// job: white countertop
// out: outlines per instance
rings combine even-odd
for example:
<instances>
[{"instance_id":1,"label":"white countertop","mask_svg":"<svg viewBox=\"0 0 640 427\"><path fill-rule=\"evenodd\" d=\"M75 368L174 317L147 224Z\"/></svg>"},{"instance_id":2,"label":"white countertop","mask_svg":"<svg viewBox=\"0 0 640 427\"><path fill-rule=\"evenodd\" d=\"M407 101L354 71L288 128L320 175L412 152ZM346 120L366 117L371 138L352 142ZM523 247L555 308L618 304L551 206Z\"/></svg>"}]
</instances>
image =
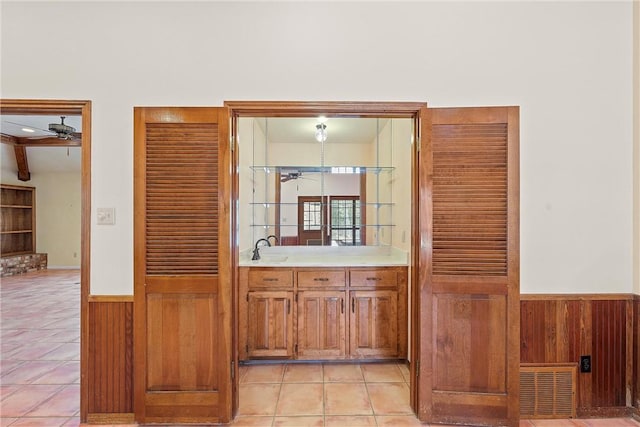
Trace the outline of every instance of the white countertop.
<instances>
[{"instance_id":1,"label":"white countertop","mask_svg":"<svg viewBox=\"0 0 640 427\"><path fill-rule=\"evenodd\" d=\"M253 250L241 252L239 265L243 267L251 266L256 267L305 267L310 266L325 267L338 266L342 267L375 266L408 266L408 256L407 252L388 246L361 246L357 247L337 246L275 246L269 247L261 246L259 250L260 260L252 261Z\"/></svg>"}]
</instances>

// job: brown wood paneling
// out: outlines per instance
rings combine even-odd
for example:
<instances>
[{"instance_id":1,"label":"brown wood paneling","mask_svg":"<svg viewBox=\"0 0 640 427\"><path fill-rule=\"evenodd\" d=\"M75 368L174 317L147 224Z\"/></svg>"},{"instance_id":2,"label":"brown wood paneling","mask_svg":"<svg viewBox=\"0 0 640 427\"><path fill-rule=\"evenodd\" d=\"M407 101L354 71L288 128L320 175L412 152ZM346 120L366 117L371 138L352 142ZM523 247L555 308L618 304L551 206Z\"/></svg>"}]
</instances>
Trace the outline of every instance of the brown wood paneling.
<instances>
[{"instance_id":1,"label":"brown wood paneling","mask_svg":"<svg viewBox=\"0 0 640 427\"><path fill-rule=\"evenodd\" d=\"M441 294L434 298L435 327L437 331L434 344L436 350L434 354L434 391L469 391L487 393L506 393L506 327L503 320L506 315L506 298L502 296L476 296Z\"/></svg>"},{"instance_id":2,"label":"brown wood paneling","mask_svg":"<svg viewBox=\"0 0 640 427\"><path fill-rule=\"evenodd\" d=\"M132 392L133 370L132 344L133 340L133 302L93 302L89 304L88 379L88 386L90 390L88 402L88 412L93 414L100 413L112 413L116 414L133 412L133 396Z\"/></svg>"},{"instance_id":3,"label":"brown wood paneling","mask_svg":"<svg viewBox=\"0 0 640 427\"><path fill-rule=\"evenodd\" d=\"M635 295L633 303L633 381L633 406L640 411L640 295Z\"/></svg>"},{"instance_id":4,"label":"brown wood paneling","mask_svg":"<svg viewBox=\"0 0 640 427\"><path fill-rule=\"evenodd\" d=\"M592 405L596 407L626 406L626 389L625 385L626 371L626 301L594 301L592 310L593 346L592 362L593 368Z\"/></svg>"},{"instance_id":5,"label":"brown wood paneling","mask_svg":"<svg viewBox=\"0 0 640 427\"><path fill-rule=\"evenodd\" d=\"M573 363L579 365L581 355L591 355L592 373L578 373L577 380L578 413L595 414L603 408L618 408L626 406L627 394L633 392L632 375L629 371L633 365L633 360L637 360L637 345L633 346L636 352L635 358L628 339L637 339L632 330L631 296L627 294L612 295L608 294L599 295L587 294L583 295L547 295L525 296L521 302L521 363Z\"/></svg>"},{"instance_id":6,"label":"brown wood paneling","mask_svg":"<svg viewBox=\"0 0 640 427\"><path fill-rule=\"evenodd\" d=\"M579 360L580 350L579 346L580 322L580 301L573 300L569 301L539 301L522 301L521 306L521 363L555 363L574 362Z\"/></svg>"},{"instance_id":7,"label":"brown wood paneling","mask_svg":"<svg viewBox=\"0 0 640 427\"><path fill-rule=\"evenodd\" d=\"M147 386L149 390L178 390L182 391L217 390L218 386L215 365L215 351L218 347L219 332L215 320L218 316L218 303L216 294L149 294L147 302L147 343L154 351L148 353Z\"/></svg>"}]
</instances>

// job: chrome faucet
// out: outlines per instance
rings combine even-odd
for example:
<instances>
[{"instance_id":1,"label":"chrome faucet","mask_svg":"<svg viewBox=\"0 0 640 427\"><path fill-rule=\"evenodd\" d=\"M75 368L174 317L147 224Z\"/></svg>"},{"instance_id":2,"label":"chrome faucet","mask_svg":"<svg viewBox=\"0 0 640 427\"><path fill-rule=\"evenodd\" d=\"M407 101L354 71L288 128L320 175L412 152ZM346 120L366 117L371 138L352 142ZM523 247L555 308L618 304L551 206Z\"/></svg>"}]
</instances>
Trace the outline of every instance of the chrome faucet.
<instances>
[{"instance_id":1,"label":"chrome faucet","mask_svg":"<svg viewBox=\"0 0 640 427\"><path fill-rule=\"evenodd\" d=\"M260 259L259 248L259 243L262 242L266 242L267 246L271 246L270 242L266 239L265 238L261 238L256 241L255 246L253 252L252 260L258 260Z\"/></svg>"},{"instance_id":2,"label":"chrome faucet","mask_svg":"<svg viewBox=\"0 0 640 427\"><path fill-rule=\"evenodd\" d=\"M276 237L278 236L273 235L269 235L267 238L268 241L269 239L273 238L275 242L274 245L277 245L279 242L278 238Z\"/></svg>"}]
</instances>

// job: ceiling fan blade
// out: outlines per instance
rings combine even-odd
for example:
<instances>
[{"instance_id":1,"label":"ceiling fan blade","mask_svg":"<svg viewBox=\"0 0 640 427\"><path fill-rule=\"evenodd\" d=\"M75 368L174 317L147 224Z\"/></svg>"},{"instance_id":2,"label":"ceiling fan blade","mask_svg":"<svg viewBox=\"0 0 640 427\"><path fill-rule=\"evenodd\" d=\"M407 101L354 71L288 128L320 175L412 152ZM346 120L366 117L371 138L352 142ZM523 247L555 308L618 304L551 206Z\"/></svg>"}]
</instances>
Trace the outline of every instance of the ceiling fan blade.
<instances>
[{"instance_id":1,"label":"ceiling fan blade","mask_svg":"<svg viewBox=\"0 0 640 427\"><path fill-rule=\"evenodd\" d=\"M43 129L36 127L22 124L8 121L5 121L5 123L6 123L18 126L24 128L31 129L50 134L57 134L54 132L49 130Z\"/></svg>"}]
</instances>

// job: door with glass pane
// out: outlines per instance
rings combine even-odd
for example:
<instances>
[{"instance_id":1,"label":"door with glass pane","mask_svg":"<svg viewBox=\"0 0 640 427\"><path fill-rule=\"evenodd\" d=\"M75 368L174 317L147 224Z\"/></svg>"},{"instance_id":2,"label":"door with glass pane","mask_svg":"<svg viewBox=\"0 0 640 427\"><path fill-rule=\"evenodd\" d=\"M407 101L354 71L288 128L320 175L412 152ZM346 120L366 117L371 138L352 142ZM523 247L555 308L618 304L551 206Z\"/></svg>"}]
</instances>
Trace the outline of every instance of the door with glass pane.
<instances>
[{"instance_id":1,"label":"door with glass pane","mask_svg":"<svg viewBox=\"0 0 640 427\"><path fill-rule=\"evenodd\" d=\"M358 246L362 245L361 238L361 217L360 200L359 196L332 196L330 202L330 237L332 244L336 244L339 246Z\"/></svg>"},{"instance_id":2,"label":"door with glass pane","mask_svg":"<svg viewBox=\"0 0 640 427\"><path fill-rule=\"evenodd\" d=\"M326 214L326 197L316 196L299 196L298 201L298 244L304 246L321 245L326 244L327 227Z\"/></svg>"}]
</instances>

